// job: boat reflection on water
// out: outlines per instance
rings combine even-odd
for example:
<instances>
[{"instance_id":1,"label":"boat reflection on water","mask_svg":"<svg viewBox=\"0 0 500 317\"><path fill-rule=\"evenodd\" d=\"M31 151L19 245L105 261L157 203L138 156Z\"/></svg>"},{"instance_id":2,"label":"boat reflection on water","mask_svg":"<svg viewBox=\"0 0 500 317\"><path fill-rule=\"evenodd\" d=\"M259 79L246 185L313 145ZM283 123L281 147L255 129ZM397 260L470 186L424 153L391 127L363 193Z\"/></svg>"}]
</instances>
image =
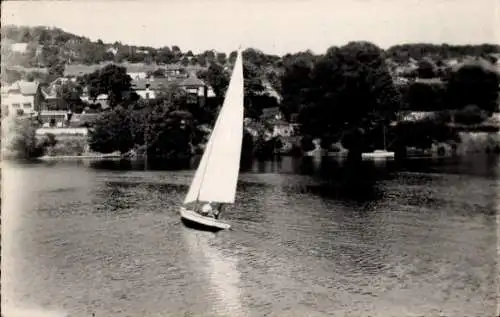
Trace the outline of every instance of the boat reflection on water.
<instances>
[{"instance_id":1,"label":"boat reflection on water","mask_svg":"<svg viewBox=\"0 0 500 317\"><path fill-rule=\"evenodd\" d=\"M199 274L201 279L207 283L199 287L204 287L208 297L208 299L213 305L210 313L207 309L204 314L212 315L212 314L224 316L247 316L241 301L241 291L238 285L240 282L240 273L237 268L238 260L234 254L223 254L216 244L220 240L219 235L208 232L199 231L187 228L182 229L182 235L190 262L193 263L192 270Z\"/></svg>"}]
</instances>

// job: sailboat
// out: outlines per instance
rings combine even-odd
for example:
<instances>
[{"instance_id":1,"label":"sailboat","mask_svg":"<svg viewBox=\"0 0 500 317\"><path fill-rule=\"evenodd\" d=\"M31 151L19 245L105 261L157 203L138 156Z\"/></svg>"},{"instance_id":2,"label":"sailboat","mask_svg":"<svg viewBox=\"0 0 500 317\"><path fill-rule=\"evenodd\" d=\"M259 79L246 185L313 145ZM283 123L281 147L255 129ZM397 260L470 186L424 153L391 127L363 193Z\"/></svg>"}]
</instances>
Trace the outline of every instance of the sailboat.
<instances>
[{"instance_id":1,"label":"sailboat","mask_svg":"<svg viewBox=\"0 0 500 317\"><path fill-rule=\"evenodd\" d=\"M367 159L381 159L394 158L395 154L394 152L386 150L386 130L384 126L383 129L383 143L384 149L382 150L376 150L372 152L368 152L362 153L362 158Z\"/></svg>"},{"instance_id":2,"label":"sailboat","mask_svg":"<svg viewBox=\"0 0 500 317\"><path fill-rule=\"evenodd\" d=\"M226 204L234 204L239 172L243 133L244 108L243 104L244 98L244 83L241 47L237 52L237 56L223 104L220 110L213 129L205 148L204 152L180 211L181 220L186 226L204 230L215 231L229 229L230 225L215 218L203 215L199 211L199 207L207 203Z\"/></svg>"}]
</instances>

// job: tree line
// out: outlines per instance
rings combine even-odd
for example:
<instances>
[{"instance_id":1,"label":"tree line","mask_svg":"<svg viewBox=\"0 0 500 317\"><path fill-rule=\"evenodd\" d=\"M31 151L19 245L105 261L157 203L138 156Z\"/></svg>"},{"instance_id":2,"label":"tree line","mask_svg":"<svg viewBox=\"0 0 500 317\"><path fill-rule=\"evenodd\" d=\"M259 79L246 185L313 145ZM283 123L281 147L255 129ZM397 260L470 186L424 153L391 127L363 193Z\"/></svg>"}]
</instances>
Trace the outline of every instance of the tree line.
<instances>
[{"instance_id":1,"label":"tree line","mask_svg":"<svg viewBox=\"0 0 500 317\"><path fill-rule=\"evenodd\" d=\"M254 49L244 50L245 98L245 116L259 120L262 109L276 105L276 101L264 94L266 81L281 93L282 99L280 107L286 119L300 123L303 138L302 147L310 150L312 138L321 139L322 146L327 149L339 141L354 157L367 150L382 147L382 130L388 130L389 146L402 148L406 146L416 145L424 147L435 141L456 139L456 134L447 127L450 121L458 120L468 124L484 121L497 108L499 80L498 73L487 65L479 63L465 65L442 76L438 83L427 83L415 82L396 84L387 58L403 51L405 56L438 54L443 51L435 45L419 44L414 47L407 45L384 50L370 42L352 42L339 47L331 47L323 54L318 55L308 51L285 55L281 57L269 55ZM101 152L111 152L119 149L122 153L135 149L144 149L150 157L184 157L195 152L206 136L221 104L228 84L235 52L228 57L229 65L223 63L223 58L212 52L205 52L211 61L206 69L199 72L198 76L212 86L217 96L204 106L187 102L183 91L172 87L164 90L156 100L145 101L130 92L130 78L123 67L109 65L80 79L80 83L87 86L91 98L103 93L109 94L111 110L103 114L95 123L90 132L90 143L92 148ZM397 113L404 109L441 111L437 119L418 123L403 123L391 128L390 123L397 120ZM483 44L479 49L472 47L445 46L448 51L484 55L499 47ZM423 59L418 68L418 78L434 78L436 74L433 62ZM48 39L40 33L38 37L49 43L72 40L60 29L58 37ZM71 99L78 92L78 87L66 87L60 92ZM179 47L170 49L183 55ZM263 143L262 148L272 148ZM443 54L450 57L456 53Z\"/></svg>"},{"instance_id":2,"label":"tree line","mask_svg":"<svg viewBox=\"0 0 500 317\"><path fill-rule=\"evenodd\" d=\"M281 106L282 112L289 118L295 114L305 136L321 139L324 147L329 148L338 141L354 155L358 156L363 151L383 147L383 129L388 130L392 146L401 148L414 145L425 148L435 141L456 140L456 133L448 128L450 122L457 120L465 124L479 123L489 117L494 111L498 111L499 74L491 65L479 62L467 64L449 73L445 80L430 83L412 82L405 84L397 84L391 75L384 51L372 43L366 42L352 42L340 47L330 47L324 55L319 57L307 52L285 61L281 85L283 100ZM397 114L404 110L434 111L439 114L435 119L422 122L399 123L396 127L391 127L389 122L398 121Z\"/></svg>"},{"instance_id":3,"label":"tree line","mask_svg":"<svg viewBox=\"0 0 500 317\"><path fill-rule=\"evenodd\" d=\"M105 43L101 40L93 41L85 37L72 34L57 28L17 26L8 25L1 28L2 41L21 42L29 44L25 54L11 52L8 45L2 45L2 57L25 67L47 67L51 73L59 73L64 64L71 63L80 63L90 65L108 61L119 63L123 62L168 64L179 63L185 66L190 65L199 65L206 67L215 62L222 65L230 64L236 56L235 50L228 55L224 52L217 52L213 50L208 50L195 54L190 50L184 51L177 45L166 46L158 48L143 46L127 45L119 42L111 43ZM500 52L500 46L491 44L473 45L458 45L417 43L396 45L385 50L385 56L399 63L408 62L409 58L419 61L426 57L430 58L438 64L449 58L458 58L466 56L481 56L491 59L491 54ZM310 55L317 59L321 56L308 51L280 56L264 53L256 49L250 49L245 57L254 65L260 68L265 68L269 71L274 72L279 69L290 59L294 59L304 55Z\"/></svg>"}]
</instances>

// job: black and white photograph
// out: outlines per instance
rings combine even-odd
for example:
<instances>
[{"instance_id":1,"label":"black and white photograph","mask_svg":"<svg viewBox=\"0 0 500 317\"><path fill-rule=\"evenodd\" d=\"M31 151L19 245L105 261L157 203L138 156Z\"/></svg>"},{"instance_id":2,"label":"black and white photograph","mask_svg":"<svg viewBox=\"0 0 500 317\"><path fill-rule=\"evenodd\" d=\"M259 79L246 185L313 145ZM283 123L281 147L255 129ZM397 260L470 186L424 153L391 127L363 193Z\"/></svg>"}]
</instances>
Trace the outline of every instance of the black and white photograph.
<instances>
[{"instance_id":1,"label":"black and white photograph","mask_svg":"<svg viewBox=\"0 0 500 317\"><path fill-rule=\"evenodd\" d=\"M1 5L1 317L500 317L500 2L496 0L168 0L41 0L6 0Z\"/></svg>"}]
</instances>

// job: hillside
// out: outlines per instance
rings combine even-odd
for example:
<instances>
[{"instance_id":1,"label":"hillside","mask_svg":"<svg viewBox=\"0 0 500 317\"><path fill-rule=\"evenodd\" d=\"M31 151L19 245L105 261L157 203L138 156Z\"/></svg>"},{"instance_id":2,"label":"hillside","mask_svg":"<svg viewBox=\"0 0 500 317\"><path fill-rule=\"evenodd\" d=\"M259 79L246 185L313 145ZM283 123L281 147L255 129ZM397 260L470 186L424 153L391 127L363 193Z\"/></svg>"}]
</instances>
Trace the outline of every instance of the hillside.
<instances>
[{"instance_id":1,"label":"hillside","mask_svg":"<svg viewBox=\"0 0 500 317\"><path fill-rule=\"evenodd\" d=\"M1 28L3 62L7 59L7 65L17 65L27 68L52 68L56 63L90 65L113 61L118 63L175 64L208 66L212 62L227 64L234 56L235 51L227 57L226 53L209 50L196 55L190 50L184 51L179 47L174 45L157 48L142 46L127 45L119 42L111 43L104 43L100 40L92 41L85 37L69 33L59 28L14 26L8 25ZM404 62L410 59L418 61L426 57L436 61L469 56L477 57L500 53L500 45L487 44L477 45L456 45L440 44L412 43L392 46L386 50L387 57L400 62ZM246 58L254 65L264 68L281 68L285 60L304 53L292 53L281 56L267 54L255 49L248 49ZM14 44L16 43L25 43L24 47ZM305 52L305 54L315 55L309 52Z\"/></svg>"},{"instance_id":2,"label":"hillside","mask_svg":"<svg viewBox=\"0 0 500 317\"><path fill-rule=\"evenodd\" d=\"M236 56L236 52L232 52L227 57L226 53L210 50L195 55L191 50L184 51L175 45L158 48L143 46L126 45L119 42L105 44L102 40L92 41L86 37L69 33L59 28L15 26L8 25L1 28L2 50L2 82L11 83L20 79L50 82L56 78L80 68L98 68L108 63L117 63L130 69L130 65L136 65L151 72L158 68L179 67L187 67L199 71L206 68L213 63L228 67ZM438 71L438 77L444 77L448 68L469 58L487 59L494 64L500 56L500 46L491 44L473 45L458 45L417 43L396 45L384 51L385 56L390 72L396 77L414 76L416 70L423 63L431 62ZM281 91L281 78L285 70L302 61L311 66L322 56L309 51L290 53L283 56L271 55L253 48L244 50L245 62L257 76L265 80L277 91Z\"/></svg>"}]
</instances>

